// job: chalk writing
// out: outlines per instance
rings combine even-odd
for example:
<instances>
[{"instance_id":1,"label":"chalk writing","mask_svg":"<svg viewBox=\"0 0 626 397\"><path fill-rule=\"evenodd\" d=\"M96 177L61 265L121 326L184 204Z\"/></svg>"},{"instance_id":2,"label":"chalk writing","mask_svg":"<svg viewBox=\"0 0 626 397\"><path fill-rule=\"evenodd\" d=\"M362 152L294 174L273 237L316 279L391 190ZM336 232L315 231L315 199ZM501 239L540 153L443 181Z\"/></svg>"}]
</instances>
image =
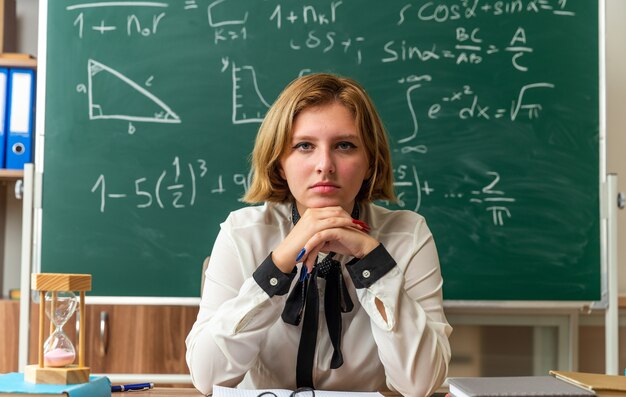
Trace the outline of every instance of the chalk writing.
<instances>
[{"instance_id":1,"label":"chalk writing","mask_svg":"<svg viewBox=\"0 0 626 397\"><path fill-rule=\"evenodd\" d=\"M474 190L471 192L472 196L469 201L476 204L487 204L486 211L491 212L493 224L497 226L505 225L503 215L511 219L511 213L508 208L507 204L516 202L515 198L508 197L504 197L505 191L493 189L500 181L500 177L499 173L493 171L489 171L485 173L494 179L486 185L480 190Z\"/></svg>"},{"instance_id":2,"label":"chalk writing","mask_svg":"<svg viewBox=\"0 0 626 397\"><path fill-rule=\"evenodd\" d=\"M121 176L113 176L108 179L114 178L116 188L107 187L107 178L104 174L100 174L90 189L90 191L98 201L97 205L100 212L104 213L111 201L116 202L128 200L137 208L142 209L152 208L169 209L182 209L195 206L199 195L219 195L233 191L239 196L243 196L248 189L251 181L252 173L235 173L225 182L224 175L213 169L209 169L206 159L197 159L183 163L177 155L169 167L162 170L150 178L144 176L135 178L128 176L126 181L120 184Z\"/></svg>"},{"instance_id":3,"label":"chalk writing","mask_svg":"<svg viewBox=\"0 0 626 397\"><path fill-rule=\"evenodd\" d=\"M493 189L500 181L500 176L498 172L488 171L485 174L493 179L479 190L472 190L468 193L464 191L444 192L438 192L433 186L432 188L427 179L420 180L417 168L417 166L403 164L393 169L395 181L394 184L397 194L397 204L400 208L407 209L418 212L423 203L423 198L434 197L438 194L445 199L462 200L471 204L483 206L486 213L494 226L505 226L505 219L513 217L509 208L516 201L515 198L505 196L505 191ZM391 203L386 202L387 206Z\"/></svg>"},{"instance_id":4,"label":"chalk writing","mask_svg":"<svg viewBox=\"0 0 626 397\"><path fill-rule=\"evenodd\" d=\"M305 38L300 39L302 40L290 39L289 46L291 49L296 51L306 49L315 49L319 50L323 53L327 53L334 49L344 53L355 53L357 64L361 64L363 60L362 50L361 52L360 44L365 41L365 38L360 36L356 37L347 37L345 36L339 37L336 32L331 31L324 33L319 33L316 31L309 31Z\"/></svg>"},{"instance_id":5,"label":"chalk writing","mask_svg":"<svg viewBox=\"0 0 626 397\"><path fill-rule=\"evenodd\" d=\"M471 204L483 206L487 214L490 215L493 226L503 226L505 218L511 218L512 215L509 207L518 200L514 198L505 196L505 192L498 187L496 190L496 185L499 185L501 177L499 173L494 171L486 171L486 175L492 180L479 190L471 190L468 195L465 191L457 191L447 192L443 194L444 199L460 200L467 201Z\"/></svg>"},{"instance_id":6,"label":"chalk writing","mask_svg":"<svg viewBox=\"0 0 626 397\"><path fill-rule=\"evenodd\" d=\"M510 56L512 67L518 71L526 72L530 69L523 62L523 56L534 51L527 43L526 33L524 27L518 27L511 34L511 39L504 44L485 43L480 33L480 28L467 29L463 27L456 27L455 36L456 45L446 48L445 44L433 43L424 47L412 44L406 40L392 40L385 43L383 47L384 57L380 58L382 63L408 62L432 62L448 60L456 64L482 64L486 56L495 56L502 52L506 56Z\"/></svg>"},{"instance_id":7,"label":"chalk writing","mask_svg":"<svg viewBox=\"0 0 626 397\"><path fill-rule=\"evenodd\" d=\"M394 186L397 191L397 205L401 208L409 209L416 212L420 209L422 201L422 194L428 196L432 194L435 190L429 186L429 184L427 180L420 182L416 166L409 166L404 163L393 170L395 179ZM414 203L409 201L405 196L411 196L414 194L416 198Z\"/></svg>"},{"instance_id":8,"label":"chalk writing","mask_svg":"<svg viewBox=\"0 0 626 397\"><path fill-rule=\"evenodd\" d=\"M125 25L119 18L113 21L102 19L97 16L97 10L101 8L126 7L130 7L147 10L170 7L167 3L153 2L111 1L113 2L106 2L78 4L66 7L67 11L76 10L87 10L79 12L72 24L77 28L77 33L79 38L83 38L85 31L85 24L87 23L89 31L95 32L102 36L108 33L115 33L119 28L123 31L125 31L127 36L132 36L138 34L145 37L156 34L160 22L166 16L166 12L160 12L148 11L148 16L143 15L139 16L132 13L126 16ZM86 22L86 12L93 9L89 14L90 19Z\"/></svg>"},{"instance_id":9,"label":"chalk writing","mask_svg":"<svg viewBox=\"0 0 626 397\"><path fill-rule=\"evenodd\" d=\"M148 36L152 34L156 34L159 23L166 14L164 12L153 16L151 25L148 27L142 26L139 18L135 15L130 15L127 19L127 33L129 37L134 33L138 33L144 36Z\"/></svg>"},{"instance_id":10,"label":"chalk writing","mask_svg":"<svg viewBox=\"0 0 626 397\"><path fill-rule=\"evenodd\" d=\"M306 25L312 24L317 25L323 25L334 24L337 19L337 8L344 2L340 1L332 1L328 10L323 10L311 5L306 5L297 8L293 8L283 11L283 7L280 3L276 6L269 18L270 20L275 22L277 29L281 29L283 23L294 24L300 23Z\"/></svg>"},{"instance_id":11,"label":"chalk writing","mask_svg":"<svg viewBox=\"0 0 626 397\"><path fill-rule=\"evenodd\" d=\"M213 30L213 40L214 44L219 44L220 42L224 42L240 40L247 40L247 32L246 23L248 19L249 13L245 12L242 14L229 14L227 7L221 6L226 0L218 0L211 3L207 8L208 24ZM226 13L222 16L217 15Z\"/></svg>"},{"instance_id":12,"label":"chalk writing","mask_svg":"<svg viewBox=\"0 0 626 397\"><path fill-rule=\"evenodd\" d=\"M105 212L106 204L110 199L121 199L134 198L136 203L136 208L147 208L157 205L161 208L182 208L195 205L197 184L196 179L196 174L198 171L201 178L206 174L206 163L202 160L198 160L197 164L187 163L188 179L186 183L182 183L179 158L177 156L172 164L173 168L173 175L169 177L168 170L163 170L156 180L150 180L146 177L139 177L134 180L132 193L121 191L110 192L106 183L106 178L104 174L100 174L95 183L91 189L91 193L98 193L100 212Z\"/></svg>"},{"instance_id":13,"label":"chalk writing","mask_svg":"<svg viewBox=\"0 0 626 397\"><path fill-rule=\"evenodd\" d=\"M261 27L269 28L279 38L270 44L280 53L329 60L341 59L359 70L365 64L379 68L377 73L388 71L390 84L385 100L392 104L396 115L391 133L395 165L393 169L399 207L415 211L443 199L481 207L493 226L505 227L515 214L516 199L505 194L500 173L489 169L479 177L489 179L480 189L470 183L458 185L453 191L440 184L438 177L420 171L419 161L431 161L431 136L422 132L436 127L440 121L454 119L462 126L477 123L529 123L544 116L548 103L546 91L558 89L556 84L536 71L542 36L524 24L536 17L566 18L577 16L566 0L463 0L448 2L424 1L393 6L389 19L380 19L390 29L387 35L371 35L368 29L345 29L345 23L353 17L352 3L345 0L329 0L313 3L271 0L258 10L229 0L213 0L204 3L196 0L177 2L119 1L75 4L64 8L72 15L73 31L80 40L95 35L104 39L110 35L124 35L139 42L173 32L167 30L173 15L180 9L195 23L216 61L204 66L208 73L219 72L229 84L229 92L209 94L230 101L229 121L234 127L262 122L276 93L267 82L275 73L260 61L237 53L238 49L257 39ZM193 207L200 197L222 197L238 201L250 185L251 172L225 172L200 158L184 162L177 155L169 167L123 180L103 169L90 188L101 213L116 203L129 202L137 208L181 209ZM124 65L108 64L89 58L87 62L87 81L75 85L75 94L86 98L89 122L111 119L124 120L123 132L141 137L147 123L181 124L184 120L167 104L176 98L160 98L152 93L165 77L149 69L135 81L122 72ZM475 82L472 74L464 75L470 67L479 72L490 64L506 66L508 76L532 76L509 84L508 91L493 90ZM527 16L516 23L506 23L496 30L476 20L508 18L520 14ZM442 26L437 35L410 34L393 28L435 26ZM286 83L297 76L318 71L317 67L304 63L291 75L281 77ZM466 78L452 85L436 71L444 67ZM120 14L101 14L98 9L123 8L129 10ZM110 92L125 96L124 106ZM406 72L398 77L398 65Z\"/></svg>"},{"instance_id":14,"label":"chalk writing","mask_svg":"<svg viewBox=\"0 0 626 397\"><path fill-rule=\"evenodd\" d=\"M408 21L415 21L444 23L449 21L453 21L477 18L483 16L503 16L523 13L533 15L538 15L544 13L550 13L560 16L575 16L576 14L567 7L567 0L527 0L493 1L465 0L457 4L440 4L434 1L428 1L418 5L408 4L400 8L397 25L401 25Z\"/></svg>"}]
</instances>

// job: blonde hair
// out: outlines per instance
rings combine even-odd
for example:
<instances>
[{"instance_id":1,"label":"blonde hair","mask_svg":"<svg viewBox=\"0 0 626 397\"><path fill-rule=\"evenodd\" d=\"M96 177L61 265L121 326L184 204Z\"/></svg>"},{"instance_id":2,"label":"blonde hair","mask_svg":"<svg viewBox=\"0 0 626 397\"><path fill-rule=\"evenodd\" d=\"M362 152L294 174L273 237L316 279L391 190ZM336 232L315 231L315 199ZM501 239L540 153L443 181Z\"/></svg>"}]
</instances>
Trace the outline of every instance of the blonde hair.
<instances>
[{"instance_id":1,"label":"blonde hair","mask_svg":"<svg viewBox=\"0 0 626 397\"><path fill-rule=\"evenodd\" d=\"M354 114L356 129L360 131L369 162L370 169L369 176L364 182L356 198L357 201L367 202L375 200L395 200L393 189L393 174L387 134L373 103L363 88L354 80L329 74L319 73L304 76L296 79L287 86L272 105L259 128L251 158L253 173L251 184L243 199L247 203L272 202L287 202L293 198L286 182L282 177L280 171L280 159L289 147L294 120L299 113L306 109L335 102L342 104Z\"/></svg>"}]
</instances>

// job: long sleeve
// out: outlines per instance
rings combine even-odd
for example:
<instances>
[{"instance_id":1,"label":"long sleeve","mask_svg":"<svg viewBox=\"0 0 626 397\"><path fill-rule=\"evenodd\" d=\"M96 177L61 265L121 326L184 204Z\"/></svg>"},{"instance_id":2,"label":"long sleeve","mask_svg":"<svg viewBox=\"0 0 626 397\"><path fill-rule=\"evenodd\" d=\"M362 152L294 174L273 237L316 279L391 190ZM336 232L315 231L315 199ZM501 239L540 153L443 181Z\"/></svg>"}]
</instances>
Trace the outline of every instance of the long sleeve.
<instances>
[{"instance_id":1,"label":"long sleeve","mask_svg":"<svg viewBox=\"0 0 626 397\"><path fill-rule=\"evenodd\" d=\"M349 270L357 291L357 296L363 307L369 315L372 333L377 346L380 359L384 367L388 387L405 395L426 396L434 392L443 382L446 375L451 354L448 337L452 330L445 319L442 302L442 281L436 249L432 235L422 218L412 213L408 218L414 225L403 234L402 225L407 220L398 218L388 236L384 235L377 236L388 242L390 254L385 258L387 251L372 258L366 257L352 265ZM398 262L383 276L372 282L368 280L375 266L394 261ZM383 303L387 320L383 319L375 304L376 297Z\"/></svg>"},{"instance_id":2,"label":"long sleeve","mask_svg":"<svg viewBox=\"0 0 626 397\"><path fill-rule=\"evenodd\" d=\"M270 297L251 276L252 270L260 263L246 264L242 258L242 254L230 236L231 232L224 223L215 243L206 273L205 284L197 320L186 340L187 350L186 358L194 385L203 393L210 393L213 385L236 386L255 362L270 327L279 319L287 296L284 292ZM284 274L279 284L289 286L293 278ZM255 261L243 252L246 258L245 262Z\"/></svg>"}]
</instances>

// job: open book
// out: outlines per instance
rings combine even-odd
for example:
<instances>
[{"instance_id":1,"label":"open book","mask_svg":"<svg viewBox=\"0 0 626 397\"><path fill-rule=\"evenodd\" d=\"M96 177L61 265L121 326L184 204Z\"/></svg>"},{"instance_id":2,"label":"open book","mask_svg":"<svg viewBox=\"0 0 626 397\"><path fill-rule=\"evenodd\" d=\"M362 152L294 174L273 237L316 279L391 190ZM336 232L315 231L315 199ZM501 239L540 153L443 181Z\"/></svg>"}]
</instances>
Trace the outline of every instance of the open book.
<instances>
[{"instance_id":1,"label":"open book","mask_svg":"<svg viewBox=\"0 0 626 397\"><path fill-rule=\"evenodd\" d=\"M256 397L262 394L264 397L272 397L272 394L263 394L266 392L270 392L279 397L288 397L292 396L293 391L284 389L267 389L251 390L230 388L218 386L214 386L212 397ZM328 391L315 390L315 397L383 397L382 394L375 392L350 392ZM298 394L294 397L312 397L312 392L303 392Z\"/></svg>"}]
</instances>

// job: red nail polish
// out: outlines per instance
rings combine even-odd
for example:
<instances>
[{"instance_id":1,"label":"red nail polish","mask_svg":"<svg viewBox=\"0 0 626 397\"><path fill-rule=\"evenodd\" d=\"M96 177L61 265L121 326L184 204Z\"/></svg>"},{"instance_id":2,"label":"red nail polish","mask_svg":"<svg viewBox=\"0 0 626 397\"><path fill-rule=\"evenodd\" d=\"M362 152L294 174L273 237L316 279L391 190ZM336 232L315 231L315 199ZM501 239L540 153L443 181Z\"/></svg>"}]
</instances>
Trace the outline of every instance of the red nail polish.
<instances>
[{"instance_id":1,"label":"red nail polish","mask_svg":"<svg viewBox=\"0 0 626 397\"><path fill-rule=\"evenodd\" d=\"M369 225L364 222L359 220L353 219L353 223L357 224L363 227L368 229L370 228Z\"/></svg>"},{"instance_id":2,"label":"red nail polish","mask_svg":"<svg viewBox=\"0 0 626 397\"><path fill-rule=\"evenodd\" d=\"M358 225L362 228L364 232L369 233L370 231L370 227L366 223L359 220L353 219L352 221L353 223Z\"/></svg>"}]
</instances>

